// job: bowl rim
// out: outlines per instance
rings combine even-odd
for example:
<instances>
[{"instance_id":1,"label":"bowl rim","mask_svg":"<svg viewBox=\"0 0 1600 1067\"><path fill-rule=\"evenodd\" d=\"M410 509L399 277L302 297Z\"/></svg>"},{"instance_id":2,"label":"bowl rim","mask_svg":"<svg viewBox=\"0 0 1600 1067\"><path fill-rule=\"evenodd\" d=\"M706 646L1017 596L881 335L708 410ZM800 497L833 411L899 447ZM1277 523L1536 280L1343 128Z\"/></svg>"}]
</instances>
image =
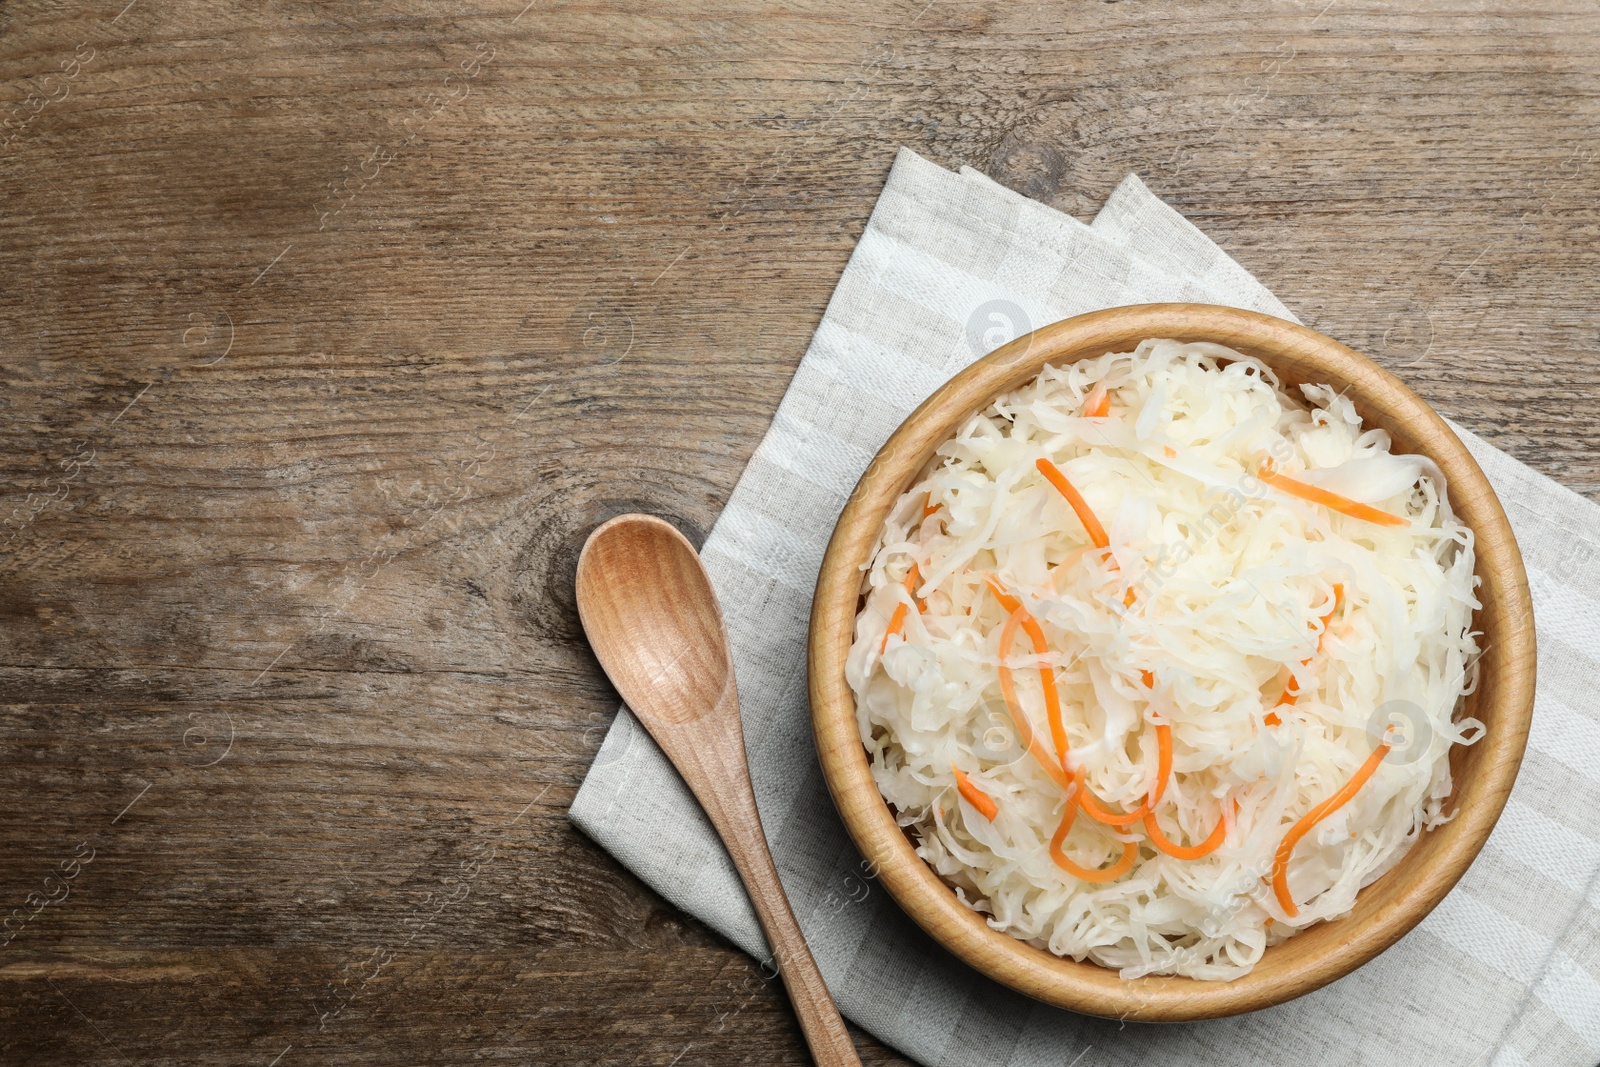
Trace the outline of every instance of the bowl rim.
<instances>
[{"instance_id":1,"label":"bowl rim","mask_svg":"<svg viewBox=\"0 0 1600 1067\"><path fill-rule=\"evenodd\" d=\"M1536 654L1531 600L1521 557L1504 511L1477 462L1442 418L1393 374L1343 344L1304 326L1259 313L1215 305L1166 303L1119 307L1066 318L1017 338L961 371L928 397L893 433L869 465L840 515L821 564L808 635L809 684L814 734L823 775L848 832L894 900L937 941L989 978L1052 1005L1102 1017L1172 1022L1223 1017L1276 1005L1311 992L1371 960L1421 921L1466 872L1500 815L1520 765L1532 715ZM1392 870L1362 890L1349 917L1314 926L1267 951L1251 973L1225 983L1162 975L1124 981L1112 968L1058 957L986 925L915 852L873 781L844 669L859 602L863 564L870 559L889 508L943 441L970 415L1038 374L1042 367L1128 350L1146 338L1215 342L1264 361L1289 387L1306 381L1342 386L1367 424L1389 429L1397 451L1426 454L1441 467L1454 511L1476 534L1482 681L1466 710L1485 722L1488 732L1473 746L1452 751L1454 818L1423 836Z\"/></svg>"}]
</instances>

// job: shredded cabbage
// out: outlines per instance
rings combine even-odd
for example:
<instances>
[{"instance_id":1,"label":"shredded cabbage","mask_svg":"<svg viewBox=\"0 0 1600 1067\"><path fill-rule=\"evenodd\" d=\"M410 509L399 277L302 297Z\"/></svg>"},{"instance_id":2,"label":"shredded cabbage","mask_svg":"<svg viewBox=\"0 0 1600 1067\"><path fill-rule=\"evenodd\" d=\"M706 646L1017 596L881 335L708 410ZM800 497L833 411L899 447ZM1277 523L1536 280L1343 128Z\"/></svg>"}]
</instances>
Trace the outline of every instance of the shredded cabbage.
<instances>
[{"instance_id":1,"label":"shredded cabbage","mask_svg":"<svg viewBox=\"0 0 1600 1067\"><path fill-rule=\"evenodd\" d=\"M1474 535L1451 513L1441 472L1423 457L1391 454L1387 431L1363 428L1352 402L1327 386L1302 386L1298 403L1262 363L1216 344L1147 340L1134 351L1052 368L967 421L893 508L867 573L847 673L876 784L927 862L993 927L1057 954L1117 969L1127 978L1160 973L1223 981L1248 973L1269 945L1350 911L1358 891L1392 867L1425 830L1448 820L1449 749L1481 738L1483 725L1456 712L1476 683ZM1068 805L1067 793L1019 743L1000 688L999 637L1008 617L984 577L1010 590L1045 631L1046 654L1021 640L1006 660L1032 731L1050 747L1039 666L1051 667L1070 746L1067 766L1105 807L1133 813L1156 787L1156 724L1171 727L1172 772L1153 814L1169 842L1198 843L1224 818L1225 842L1203 858L1183 861L1153 848L1140 822L1120 830L1079 815L1061 848L1073 863L1101 869L1137 840L1138 858L1130 872L1107 884L1084 883L1053 862L1048 847ZM1394 746L1355 797L1317 824L1296 846L1286 872L1297 914L1281 907L1270 884L1275 853L1287 830L1348 781L1381 742ZM1276 490L1255 477L1265 460L1278 472L1409 520L1391 529ZM1106 528L1110 551L1093 551L1083 523L1035 464L1053 460ZM999 809L992 823L956 791L956 768ZM1097 384L1109 390L1110 415L1086 418L1083 400Z\"/></svg>"}]
</instances>

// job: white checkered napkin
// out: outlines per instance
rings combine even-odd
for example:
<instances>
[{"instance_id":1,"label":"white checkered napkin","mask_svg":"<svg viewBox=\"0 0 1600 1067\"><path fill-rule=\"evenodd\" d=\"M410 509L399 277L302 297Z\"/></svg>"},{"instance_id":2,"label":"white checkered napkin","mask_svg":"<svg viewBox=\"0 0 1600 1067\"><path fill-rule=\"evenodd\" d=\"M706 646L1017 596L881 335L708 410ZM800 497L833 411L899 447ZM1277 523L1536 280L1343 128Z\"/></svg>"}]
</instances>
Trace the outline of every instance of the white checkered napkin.
<instances>
[{"instance_id":1,"label":"white checkered napkin","mask_svg":"<svg viewBox=\"0 0 1600 1067\"><path fill-rule=\"evenodd\" d=\"M1583 696L1600 690L1600 510L1458 428L1505 501L1529 565L1540 639L1538 706L1524 771L1493 838L1461 884L1422 926L1368 966L1323 990L1275 1009L1213 1023L1161 1026L1110 1023L1043 1006L986 980L940 950L872 883L830 804L811 742L804 648L811 592L837 513L878 447L927 394L962 367L1015 333L1080 312L1129 303L1183 299L1228 304L1290 317L1287 309L1215 244L1130 176L1090 227L997 185L976 172L950 173L903 149L779 411L702 550L730 626L751 767L765 828L796 912L842 1010L880 1038L928 1065L1090 1065L1425 1064L1430 1067L1542 1064L1591 1067L1600 1057L1600 718ZM760 957L766 946L730 862L685 786L626 709L619 714L569 813L576 824L668 899Z\"/></svg>"}]
</instances>

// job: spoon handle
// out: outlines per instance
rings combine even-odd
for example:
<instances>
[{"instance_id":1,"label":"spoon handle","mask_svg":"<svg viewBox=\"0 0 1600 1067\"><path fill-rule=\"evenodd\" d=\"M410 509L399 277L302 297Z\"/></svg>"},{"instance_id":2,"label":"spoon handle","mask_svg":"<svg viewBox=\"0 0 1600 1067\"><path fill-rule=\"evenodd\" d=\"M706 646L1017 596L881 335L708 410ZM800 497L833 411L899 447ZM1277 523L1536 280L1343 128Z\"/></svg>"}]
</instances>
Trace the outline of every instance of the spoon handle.
<instances>
[{"instance_id":1,"label":"spoon handle","mask_svg":"<svg viewBox=\"0 0 1600 1067\"><path fill-rule=\"evenodd\" d=\"M745 827L753 827L754 841L740 840L751 834L722 834L749 893L817 1067L860 1067L860 1063L842 1019L793 914L757 820L754 796L749 794L749 818L739 820Z\"/></svg>"},{"instance_id":2,"label":"spoon handle","mask_svg":"<svg viewBox=\"0 0 1600 1067\"><path fill-rule=\"evenodd\" d=\"M679 735L663 745L707 813L726 846L748 892L817 1067L860 1067L860 1062L844 1024L790 906L767 845L749 775L737 710L730 715L719 710L690 723L662 728L662 724L646 722L660 741L667 732ZM722 699L737 701L730 686Z\"/></svg>"}]
</instances>

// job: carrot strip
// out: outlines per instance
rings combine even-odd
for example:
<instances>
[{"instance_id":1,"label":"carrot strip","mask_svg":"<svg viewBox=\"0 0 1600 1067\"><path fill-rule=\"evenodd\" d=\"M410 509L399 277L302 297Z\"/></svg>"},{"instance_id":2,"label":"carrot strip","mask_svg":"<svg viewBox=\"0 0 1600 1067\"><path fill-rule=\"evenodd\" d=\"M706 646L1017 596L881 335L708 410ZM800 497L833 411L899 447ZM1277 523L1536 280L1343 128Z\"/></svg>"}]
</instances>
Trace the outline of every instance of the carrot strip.
<instances>
[{"instance_id":1,"label":"carrot strip","mask_svg":"<svg viewBox=\"0 0 1600 1067\"><path fill-rule=\"evenodd\" d=\"M897 603L893 611L887 628L880 644L880 656L886 651L888 641L890 637L901 633L907 613L907 605L903 603Z\"/></svg>"},{"instance_id":2,"label":"carrot strip","mask_svg":"<svg viewBox=\"0 0 1600 1067\"><path fill-rule=\"evenodd\" d=\"M970 781L969 777L952 763L952 769L960 795L964 798L990 822L996 818L999 809L995 801Z\"/></svg>"},{"instance_id":3,"label":"carrot strip","mask_svg":"<svg viewBox=\"0 0 1600 1067\"><path fill-rule=\"evenodd\" d=\"M1052 668L1041 664L1039 671L1052 743L1062 766L1066 767L1069 742L1064 724L1063 715ZM1023 625L1035 645L1036 652L1043 654L1043 635L1037 623L1030 617L1024 617Z\"/></svg>"},{"instance_id":4,"label":"carrot strip","mask_svg":"<svg viewBox=\"0 0 1600 1067\"><path fill-rule=\"evenodd\" d=\"M1109 867L1100 869L1085 868L1066 857L1061 847L1075 820L1077 807L1069 796L1065 814L1050 842L1049 851L1052 860L1060 869L1081 880L1093 883L1110 883L1130 871L1137 857L1138 845L1132 842L1123 842L1123 853L1120 859Z\"/></svg>"},{"instance_id":5,"label":"carrot strip","mask_svg":"<svg viewBox=\"0 0 1600 1067\"><path fill-rule=\"evenodd\" d=\"M1173 751L1171 727L1165 724L1159 724L1155 727L1158 751L1158 764L1157 781L1148 803L1153 807L1162 799L1170 776L1173 759Z\"/></svg>"},{"instance_id":6,"label":"carrot strip","mask_svg":"<svg viewBox=\"0 0 1600 1067\"><path fill-rule=\"evenodd\" d=\"M1296 822L1284 836L1275 854L1272 882L1274 893L1280 905L1288 916L1295 917L1298 911L1287 885L1287 868L1295 847L1301 839L1321 821L1353 798L1376 771L1391 748L1386 742L1377 746L1366 761L1342 787Z\"/></svg>"},{"instance_id":7,"label":"carrot strip","mask_svg":"<svg viewBox=\"0 0 1600 1067\"><path fill-rule=\"evenodd\" d=\"M985 575L984 580L1004 610L1010 613L1016 613L1022 606L1020 600L1008 594L992 575Z\"/></svg>"},{"instance_id":8,"label":"carrot strip","mask_svg":"<svg viewBox=\"0 0 1600 1067\"><path fill-rule=\"evenodd\" d=\"M1161 831L1153 810L1144 816L1144 825L1152 844L1162 852L1181 860L1193 860L1203 858L1222 845L1226 836L1226 823L1225 812L1220 814L1216 826L1208 837L1199 844L1190 846L1178 846L1169 841ZM1237 812L1237 800L1231 803Z\"/></svg>"},{"instance_id":9,"label":"carrot strip","mask_svg":"<svg viewBox=\"0 0 1600 1067\"><path fill-rule=\"evenodd\" d=\"M1066 766L1068 743L1059 697L1056 687L1053 669L1046 665L1040 665L1039 670L1047 716L1053 742L1062 767ZM1049 647L1042 629L1034 618L1022 606L1019 600L1006 594L991 575L984 577L998 600L1014 617L1021 613L1020 625L1028 635L1036 653L1041 656L1048 653ZM1009 652L1003 648L1000 654L1004 658Z\"/></svg>"},{"instance_id":10,"label":"carrot strip","mask_svg":"<svg viewBox=\"0 0 1600 1067\"><path fill-rule=\"evenodd\" d=\"M908 571L905 581L906 592L911 595L917 606L919 613L925 610L926 606L925 600L916 598L915 593L916 586L920 583L921 578L919 565L914 562Z\"/></svg>"},{"instance_id":11,"label":"carrot strip","mask_svg":"<svg viewBox=\"0 0 1600 1067\"><path fill-rule=\"evenodd\" d=\"M885 651L889 637L902 632L904 623L908 613L906 603L897 603L880 645L880 656ZM907 592L915 601L914 589L920 578L919 564L913 562L903 583ZM920 613L925 607L924 601L916 601Z\"/></svg>"},{"instance_id":12,"label":"carrot strip","mask_svg":"<svg viewBox=\"0 0 1600 1067\"><path fill-rule=\"evenodd\" d=\"M939 510L940 505L932 503L931 498L931 489L925 496L925 502L921 517L926 518L935 513Z\"/></svg>"},{"instance_id":13,"label":"carrot strip","mask_svg":"<svg viewBox=\"0 0 1600 1067\"><path fill-rule=\"evenodd\" d=\"M1109 414L1110 406L1109 395L1103 383L1095 385L1085 400L1083 414L1087 417L1104 417Z\"/></svg>"},{"instance_id":14,"label":"carrot strip","mask_svg":"<svg viewBox=\"0 0 1600 1067\"><path fill-rule=\"evenodd\" d=\"M1079 802L1085 814L1095 821L1114 828L1123 829L1140 821L1149 812L1146 804L1132 813L1118 814L1109 810L1086 789Z\"/></svg>"},{"instance_id":15,"label":"carrot strip","mask_svg":"<svg viewBox=\"0 0 1600 1067\"><path fill-rule=\"evenodd\" d=\"M1036 461L1036 467L1055 488L1059 491L1076 513L1095 547L1105 548L1109 546L1109 540L1102 526L1084 499L1055 464L1047 458L1041 458Z\"/></svg>"},{"instance_id":16,"label":"carrot strip","mask_svg":"<svg viewBox=\"0 0 1600 1067\"><path fill-rule=\"evenodd\" d=\"M1269 464L1263 466L1259 473L1261 480L1285 493L1329 508L1352 517L1387 527L1409 527L1409 520L1372 507L1335 493L1273 471Z\"/></svg>"},{"instance_id":17,"label":"carrot strip","mask_svg":"<svg viewBox=\"0 0 1600 1067\"><path fill-rule=\"evenodd\" d=\"M1011 670L1003 663L1010 653L1016 632L1021 626L1023 612L1020 607L1013 611L1002 631L999 646L1000 665L999 674L1001 688L1008 712L1022 744L1046 773L1065 791L1071 791L1073 784L1071 777L1057 760L1052 759L1037 738L1017 696Z\"/></svg>"}]
</instances>

